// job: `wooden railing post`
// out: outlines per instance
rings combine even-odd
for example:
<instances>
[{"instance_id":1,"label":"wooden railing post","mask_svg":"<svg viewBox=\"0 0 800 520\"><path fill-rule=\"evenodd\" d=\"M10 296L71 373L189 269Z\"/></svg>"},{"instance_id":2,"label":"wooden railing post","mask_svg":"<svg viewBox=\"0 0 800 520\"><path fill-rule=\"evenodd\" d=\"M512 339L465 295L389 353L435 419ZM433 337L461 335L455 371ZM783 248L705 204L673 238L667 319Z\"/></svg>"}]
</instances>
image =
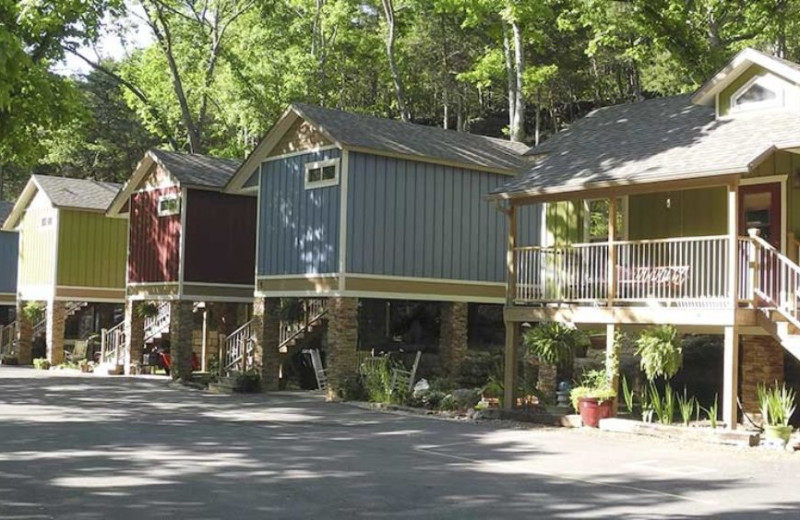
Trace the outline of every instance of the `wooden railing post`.
<instances>
[{"instance_id":1,"label":"wooden railing post","mask_svg":"<svg viewBox=\"0 0 800 520\"><path fill-rule=\"evenodd\" d=\"M609 199L608 224L608 256L607 279L607 305L611 308L616 297L617 275L617 251L614 243L616 232L617 200L615 196L611 196Z\"/></svg>"},{"instance_id":2,"label":"wooden railing post","mask_svg":"<svg viewBox=\"0 0 800 520\"><path fill-rule=\"evenodd\" d=\"M507 285L506 306L512 306L516 298L517 272L516 257L517 237L517 208L512 203L507 210L508 222L507 263Z\"/></svg>"},{"instance_id":3,"label":"wooden railing post","mask_svg":"<svg viewBox=\"0 0 800 520\"><path fill-rule=\"evenodd\" d=\"M101 328L101 351L100 362L104 362L106 357L107 341L107 329L103 328L102 330Z\"/></svg>"},{"instance_id":4,"label":"wooden railing post","mask_svg":"<svg viewBox=\"0 0 800 520\"><path fill-rule=\"evenodd\" d=\"M756 307L756 302L755 295L757 284L759 280L759 273L760 267L758 257L758 249L754 238L758 236L759 232L758 228L752 228L747 230L750 238L748 242L748 284L749 282L748 298L749 302L752 307Z\"/></svg>"},{"instance_id":5,"label":"wooden railing post","mask_svg":"<svg viewBox=\"0 0 800 520\"><path fill-rule=\"evenodd\" d=\"M218 373L221 378L224 374L224 369L226 362L226 354L227 344L229 336L222 336L223 340L221 341L220 346L218 360Z\"/></svg>"}]
</instances>

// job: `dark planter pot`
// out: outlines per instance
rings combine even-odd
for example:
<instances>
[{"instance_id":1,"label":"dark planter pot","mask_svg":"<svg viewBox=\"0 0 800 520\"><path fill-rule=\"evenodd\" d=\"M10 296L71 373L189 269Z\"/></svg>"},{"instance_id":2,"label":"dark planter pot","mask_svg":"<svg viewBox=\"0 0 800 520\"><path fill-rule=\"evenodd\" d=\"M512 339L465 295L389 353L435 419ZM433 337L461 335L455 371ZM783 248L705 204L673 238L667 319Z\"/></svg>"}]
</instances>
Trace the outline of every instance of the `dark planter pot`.
<instances>
[{"instance_id":1,"label":"dark planter pot","mask_svg":"<svg viewBox=\"0 0 800 520\"><path fill-rule=\"evenodd\" d=\"M583 425L588 427L599 428L599 420L611 417L612 413L612 400L607 400L601 401L596 398L587 397L579 399L579 411Z\"/></svg>"}]
</instances>

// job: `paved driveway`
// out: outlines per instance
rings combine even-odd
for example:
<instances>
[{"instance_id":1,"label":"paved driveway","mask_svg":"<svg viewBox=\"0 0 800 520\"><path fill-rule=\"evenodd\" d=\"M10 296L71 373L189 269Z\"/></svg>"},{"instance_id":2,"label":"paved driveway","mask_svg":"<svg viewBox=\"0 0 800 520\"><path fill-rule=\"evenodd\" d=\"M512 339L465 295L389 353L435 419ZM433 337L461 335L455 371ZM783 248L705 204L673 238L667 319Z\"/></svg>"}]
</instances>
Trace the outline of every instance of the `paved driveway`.
<instances>
[{"instance_id":1,"label":"paved driveway","mask_svg":"<svg viewBox=\"0 0 800 520\"><path fill-rule=\"evenodd\" d=\"M675 443L594 432L553 429L513 429L372 412L341 404L326 404L313 394L274 394L266 396L222 396L168 387L161 381L58 374L0 366L0 519L64 519L169 518L203 519L296 518L522 518L655 517L800 518L800 456Z\"/></svg>"}]
</instances>

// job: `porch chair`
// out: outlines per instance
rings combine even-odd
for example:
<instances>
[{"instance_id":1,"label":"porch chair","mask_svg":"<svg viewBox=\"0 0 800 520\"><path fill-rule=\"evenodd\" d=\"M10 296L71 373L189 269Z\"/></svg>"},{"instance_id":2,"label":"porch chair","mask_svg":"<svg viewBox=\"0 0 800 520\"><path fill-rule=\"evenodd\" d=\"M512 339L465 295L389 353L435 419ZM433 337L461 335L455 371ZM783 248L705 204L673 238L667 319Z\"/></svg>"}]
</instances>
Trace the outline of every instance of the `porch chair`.
<instances>
[{"instance_id":1,"label":"porch chair","mask_svg":"<svg viewBox=\"0 0 800 520\"><path fill-rule=\"evenodd\" d=\"M418 350L411 370L407 370L399 368L393 368L392 373L391 391L394 393L405 387L407 391L412 391L416 374L422 354L422 350Z\"/></svg>"}]
</instances>

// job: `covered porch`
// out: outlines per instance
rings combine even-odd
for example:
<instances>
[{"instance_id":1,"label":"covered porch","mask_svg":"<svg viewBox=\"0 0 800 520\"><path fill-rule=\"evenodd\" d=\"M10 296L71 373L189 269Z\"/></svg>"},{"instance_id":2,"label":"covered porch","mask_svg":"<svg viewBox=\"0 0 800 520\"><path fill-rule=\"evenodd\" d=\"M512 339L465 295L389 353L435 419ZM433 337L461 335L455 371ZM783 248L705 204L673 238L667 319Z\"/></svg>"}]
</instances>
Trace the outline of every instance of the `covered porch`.
<instances>
[{"instance_id":1,"label":"covered porch","mask_svg":"<svg viewBox=\"0 0 800 520\"><path fill-rule=\"evenodd\" d=\"M725 335L724 357L723 420L733 428L738 421L737 398L739 366L739 335L755 331L773 336L794 355L800 357L800 337L794 334L800 327L798 312L798 289L800 285L800 267L780 250L791 250L794 238L785 234L785 224L775 232L765 230L751 219L755 213L747 208L750 199L741 197L749 190L739 174L678 181L601 187L568 193L540 193L506 199L497 203L508 217L507 290L504 315L506 326L505 402L507 407L513 406L520 339L520 325L527 322L558 321L577 324L606 325L607 338L613 338L619 326L671 324L686 330L702 330ZM630 239L618 228L629 225L619 217L621 202L629 197L714 188L724 197L725 211L714 225L726 233ZM575 199L576 195L585 200L606 200L605 240L567 241L551 245L520 244L515 233L518 207L530 204L551 204ZM774 202L785 223L786 198L784 190ZM636 215L638 228L647 229L649 216L645 213ZM697 208L698 218L714 218ZM619 374L608 373L615 385Z\"/></svg>"}]
</instances>

